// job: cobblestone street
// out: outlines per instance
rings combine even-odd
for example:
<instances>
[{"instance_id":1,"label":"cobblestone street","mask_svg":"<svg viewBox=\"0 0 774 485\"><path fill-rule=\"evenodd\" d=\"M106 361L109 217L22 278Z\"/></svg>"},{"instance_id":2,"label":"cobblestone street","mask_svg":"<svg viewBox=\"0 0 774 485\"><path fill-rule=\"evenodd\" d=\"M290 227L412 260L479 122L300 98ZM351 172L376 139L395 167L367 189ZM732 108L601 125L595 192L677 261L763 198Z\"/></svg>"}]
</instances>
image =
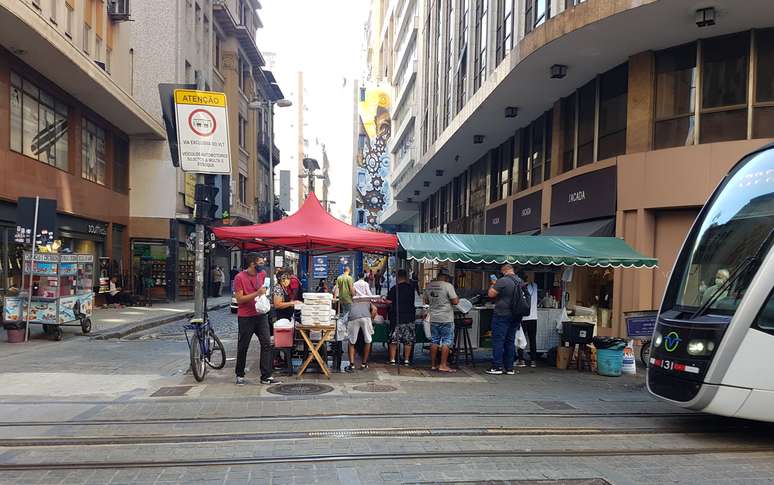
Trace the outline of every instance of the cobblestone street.
<instances>
[{"instance_id":1,"label":"cobblestone street","mask_svg":"<svg viewBox=\"0 0 774 485\"><path fill-rule=\"evenodd\" d=\"M255 371L247 371L253 382L243 388L233 385L233 360L222 371L210 371L203 383L196 383L187 370L188 352L180 321L116 340L72 339L0 359L7 372L0 376L0 483L135 483L369 484L452 483L500 480L504 483L542 483L523 480L603 479L610 483L770 483L774 473L774 436L769 426L688 413L651 398L644 389L642 375L614 378L550 368L525 369L515 376L487 376L483 364L463 368L455 376L443 376L428 370L426 354L418 355L416 368L385 367L383 350L378 347L371 369L353 374L336 374L329 380L312 373L301 380L282 376L285 381L330 385L331 391L317 396L281 396L255 383ZM234 357L237 318L224 308L210 314L217 333L223 337L228 357ZM257 369L257 343L254 339L247 365Z\"/></svg>"}]
</instances>

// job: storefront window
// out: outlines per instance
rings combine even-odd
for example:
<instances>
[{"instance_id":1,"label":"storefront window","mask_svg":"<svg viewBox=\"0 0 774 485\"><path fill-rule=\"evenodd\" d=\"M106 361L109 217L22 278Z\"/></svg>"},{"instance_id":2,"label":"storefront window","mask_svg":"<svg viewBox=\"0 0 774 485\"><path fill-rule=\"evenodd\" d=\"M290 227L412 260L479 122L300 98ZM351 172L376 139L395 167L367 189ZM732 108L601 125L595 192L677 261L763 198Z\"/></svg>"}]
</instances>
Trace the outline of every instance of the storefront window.
<instances>
[{"instance_id":1,"label":"storefront window","mask_svg":"<svg viewBox=\"0 0 774 485\"><path fill-rule=\"evenodd\" d=\"M745 32L702 41L702 103L700 143L707 143L743 139L747 139L747 117L748 59L750 38L749 33Z\"/></svg>"},{"instance_id":2,"label":"storefront window","mask_svg":"<svg viewBox=\"0 0 774 485\"><path fill-rule=\"evenodd\" d=\"M82 120L82 158L81 162L82 168L82 177L87 180L103 185L106 183L106 135L105 130L85 118Z\"/></svg>"},{"instance_id":3,"label":"storefront window","mask_svg":"<svg viewBox=\"0 0 774 485\"><path fill-rule=\"evenodd\" d=\"M551 178L552 152L553 124L553 110L550 110L544 115L545 119L545 148L544 175L543 180L546 181Z\"/></svg>"},{"instance_id":4,"label":"storefront window","mask_svg":"<svg viewBox=\"0 0 774 485\"><path fill-rule=\"evenodd\" d=\"M544 154L545 126L545 116L541 116L534 122L530 125L531 139L531 146L529 151L530 155L530 186L534 186L542 183Z\"/></svg>"},{"instance_id":5,"label":"storefront window","mask_svg":"<svg viewBox=\"0 0 774 485\"><path fill-rule=\"evenodd\" d=\"M66 105L18 74L11 72L10 101L10 146L12 150L64 170L69 169L68 152L68 109Z\"/></svg>"},{"instance_id":6,"label":"storefront window","mask_svg":"<svg viewBox=\"0 0 774 485\"><path fill-rule=\"evenodd\" d=\"M628 76L628 63L624 63L600 76L599 95L599 115L598 152L597 159L602 160L623 154L626 150L627 110Z\"/></svg>"},{"instance_id":7,"label":"storefront window","mask_svg":"<svg viewBox=\"0 0 774 485\"><path fill-rule=\"evenodd\" d=\"M692 43L658 52L655 57L656 69L656 110L655 137L654 144L656 149L666 148L693 144L695 123L696 77L696 44Z\"/></svg>"},{"instance_id":8,"label":"storefront window","mask_svg":"<svg viewBox=\"0 0 774 485\"><path fill-rule=\"evenodd\" d=\"M763 138L774 137L774 29L768 29L755 32L755 44L757 53L756 62L755 106L753 113L753 138Z\"/></svg>"},{"instance_id":9,"label":"storefront window","mask_svg":"<svg viewBox=\"0 0 774 485\"><path fill-rule=\"evenodd\" d=\"M460 176L455 178L453 184L453 220L466 216L467 200L467 171Z\"/></svg>"}]
</instances>

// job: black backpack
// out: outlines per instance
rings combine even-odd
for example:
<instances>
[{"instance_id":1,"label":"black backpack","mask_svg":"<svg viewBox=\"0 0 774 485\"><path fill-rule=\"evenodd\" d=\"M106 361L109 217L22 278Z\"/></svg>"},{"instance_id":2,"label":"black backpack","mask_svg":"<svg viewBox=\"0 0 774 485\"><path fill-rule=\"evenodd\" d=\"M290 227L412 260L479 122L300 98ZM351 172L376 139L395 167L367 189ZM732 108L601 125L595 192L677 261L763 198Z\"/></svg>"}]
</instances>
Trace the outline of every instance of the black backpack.
<instances>
[{"instance_id":1,"label":"black backpack","mask_svg":"<svg viewBox=\"0 0 774 485\"><path fill-rule=\"evenodd\" d=\"M531 310L531 298L526 285L522 285L515 277L511 277L515 285L513 296L511 302L511 312L514 319L520 320L524 317L529 315Z\"/></svg>"}]
</instances>

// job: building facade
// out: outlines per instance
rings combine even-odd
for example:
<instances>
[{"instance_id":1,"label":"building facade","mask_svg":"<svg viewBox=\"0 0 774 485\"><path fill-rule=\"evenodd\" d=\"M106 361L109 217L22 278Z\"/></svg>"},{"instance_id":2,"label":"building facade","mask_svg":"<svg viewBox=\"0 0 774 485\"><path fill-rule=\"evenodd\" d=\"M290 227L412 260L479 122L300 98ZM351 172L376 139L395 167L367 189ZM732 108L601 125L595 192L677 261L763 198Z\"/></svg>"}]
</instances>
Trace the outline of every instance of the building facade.
<instances>
[{"instance_id":1,"label":"building facade","mask_svg":"<svg viewBox=\"0 0 774 485\"><path fill-rule=\"evenodd\" d=\"M719 0L698 10L694 2L678 0L419 0L417 99L417 160L411 167L394 173L391 182L396 201L381 220L393 224L416 216L415 230L425 232L509 234L602 235L621 237L641 253L659 258L658 270L576 270L570 288L570 306L598 306L602 295L609 301L608 316L599 320L597 330L600 334L625 335L624 312L657 309L677 252L698 211L721 178L742 155L774 139L774 11L765 0L738 2Z\"/></svg>"},{"instance_id":2,"label":"building facade","mask_svg":"<svg viewBox=\"0 0 774 485\"><path fill-rule=\"evenodd\" d=\"M220 191L217 201L222 210L222 223L236 225L267 222L273 206L269 197L271 178L269 164L270 152L275 166L280 162L279 150L269 143L269 118L272 114L270 102L283 97L271 72L264 69L265 62L255 40L255 33L262 25L258 12L260 5L256 0L231 0L220 2L209 0L190 0L175 2L138 0L133 3L136 23L134 59L137 70L144 74L134 78L134 97L160 121L162 116L158 88L159 83L189 84L200 89L225 92L228 102L230 149L232 164L230 175L209 176ZM149 140L135 145L132 150L131 209L132 268L135 275L150 270L155 284L154 297L177 299L193 296L193 253L185 242L194 229L193 217L195 174L186 174L173 166L168 143ZM215 263L225 268L239 265L241 255L218 252Z\"/></svg>"},{"instance_id":3,"label":"building facade","mask_svg":"<svg viewBox=\"0 0 774 485\"><path fill-rule=\"evenodd\" d=\"M162 123L132 98L132 79L134 75L132 40L134 26L125 13L111 9L104 0L66 0L60 1L21 0L0 3L0 120L0 223L0 292L21 285L21 246L15 245L16 202L19 197L37 196L56 200L58 236L64 250L91 254L101 259L103 271L118 275L125 275L130 259L129 238L130 210L131 146L139 139L162 140L165 136Z\"/></svg>"}]
</instances>

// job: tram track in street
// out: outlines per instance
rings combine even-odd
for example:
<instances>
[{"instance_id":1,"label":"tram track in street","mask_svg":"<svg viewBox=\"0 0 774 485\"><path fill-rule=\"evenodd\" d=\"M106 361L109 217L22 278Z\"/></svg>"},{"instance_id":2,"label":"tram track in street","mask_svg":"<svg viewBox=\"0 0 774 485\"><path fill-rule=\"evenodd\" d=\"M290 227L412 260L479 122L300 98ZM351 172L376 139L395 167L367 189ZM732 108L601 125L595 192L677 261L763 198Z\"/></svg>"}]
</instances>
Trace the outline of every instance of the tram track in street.
<instances>
[{"instance_id":1,"label":"tram track in street","mask_svg":"<svg viewBox=\"0 0 774 485\"><path fill-rule=\"evenodd\" d=\"M10 421L0 422L0 428L21 427L81 426L132 425L155 425L189 423L209 424L235 422L265 422L335 420L407 419L446 418L540 418L563 419L594 418L668 418L707 419L709 415L689 412L641 413L611 412L607 413L591 412L558 413L542 412L498 413L494 412L440 412L436 413L377 413L294 415L250 415L246 416L182 417L115 419L92 419L49 421Z\"/></svg>"},{"instance_id":2,"label":"tram track in street","mask_svg":"<svg viewBox=\"0 0 774 485\"><path fill-rule=\"evenodd\" d=\"M0 464L0 472L15 471L31 471L126 469L171 468L230 466L313 464L346 462L411 460L409 461L473 458L554 458L650 456L679 456L725 454L747 454L774 453L774 446L744 447L717 446L661 449L645 448L577 450L562 449L554 450L518 449L500 450L469 450L410 452L367 453L347 454L319 454L299 456L248 457L240 458L153 460L101 461L81 462Z\"/></svg>"},{"instance_id":3,"label":"tram track in street","mask_svg":"<svg viewBox=\"0 0 774 485\"><path fill-rule=\"evenodd\" d=\"M438 429L434 428L384 428L266 432L258 433L223 433L113 436L29 437L0 439L0 447L15 448L93 446L195 443L224 443L238 441L274 441L297 440L342 439L403 437L436 437L451 438L496 436L501 437L558 436L596 436L668 434L719 434L739 431L738 427L724 426L703 427L699 429L687 429L677 426L655 426L622 429L618 427L475 427Z\"/></svg>"}]
</instances>

